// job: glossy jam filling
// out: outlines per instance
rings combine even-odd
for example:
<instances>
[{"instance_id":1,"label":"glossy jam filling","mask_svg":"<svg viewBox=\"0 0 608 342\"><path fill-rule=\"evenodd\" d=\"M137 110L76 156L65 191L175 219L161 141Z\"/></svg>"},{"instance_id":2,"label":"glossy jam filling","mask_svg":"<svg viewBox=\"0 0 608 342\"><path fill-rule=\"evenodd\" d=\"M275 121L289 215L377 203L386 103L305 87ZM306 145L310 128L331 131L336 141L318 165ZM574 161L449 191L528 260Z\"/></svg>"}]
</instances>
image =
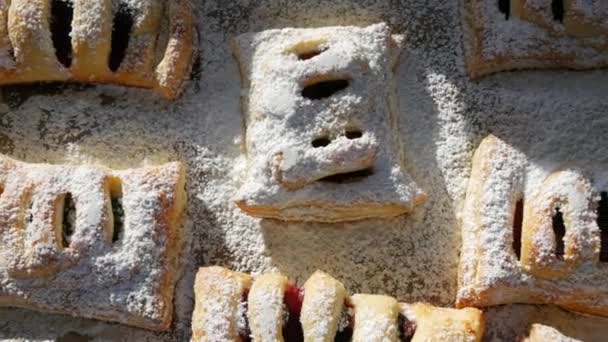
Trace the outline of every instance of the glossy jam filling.
<instances>
[{"instance_id":1,"label":"glossy jam filling","mask_svg":"<svg viewBox=\"0 0 608 342\"><path fill-rule=\"evenodd\" d=\"M295 285L295 283L290 282L286 288L284 296L284 302L288 317L283 327L283 336L285 341L294 342L303 341L303 332L300 320L300 316L303 302L304 294L303 290Z\"/></svg>"}]
</instances>

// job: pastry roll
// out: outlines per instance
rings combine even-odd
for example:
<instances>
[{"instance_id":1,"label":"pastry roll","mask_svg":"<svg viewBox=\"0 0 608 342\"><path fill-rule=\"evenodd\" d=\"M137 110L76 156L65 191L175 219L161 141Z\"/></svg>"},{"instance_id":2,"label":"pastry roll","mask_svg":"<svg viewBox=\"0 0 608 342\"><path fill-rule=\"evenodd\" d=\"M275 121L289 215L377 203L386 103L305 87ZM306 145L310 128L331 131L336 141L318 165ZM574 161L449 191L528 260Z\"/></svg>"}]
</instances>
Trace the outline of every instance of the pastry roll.
<instances>
[{"instance_id":1,"label":"pastry roll","mask_svg":"<svg viewBox=\"0 0 608 342\"><path fill-rule=\"evenodd\" d=\"M277 273L272 273L263 275L256 279L252 286L248 296L248 316L252 339L255 341L283 341L284 297L287 284L287 278Z\"/></svg>"},{"instance_id":2,"label":"pastry roll","mask_svg":"<svg viewBox=\"0 0 608 342\"><path fill-rule=\"evenodd\" d=\"M116 322L154 330L167 330L171 324L173 307L173 292L177 275L177 259L181 241L180 222L186 199L184 186L185 178L183 166L176 162L163 165L124 170L114 170L92 165L57 165L24 163L0 155L0 302L0 306L10 306Z\"/></svg>"},{"instance_id":3,"label":"pastry roll","mask_svg":"<svg viewBox=\"0 0 608 342\"><path fill-rule=\"evenodd\" d=\"M387 24L377 24L366 27L331 27L311 29L282 29L239 35L234 42L234 51L241 68L243 89L242 108L246 124L246 147L248 159L247 177L235 196L235 202L246 214L256 217L295 221L341 222L377 217L390 217L409 213L425 200L425 194L402 167L403 156L400 146L396 123L396 107L393 68L400 53L402 36L392 35Z\"/></svg>"}]
</instances>

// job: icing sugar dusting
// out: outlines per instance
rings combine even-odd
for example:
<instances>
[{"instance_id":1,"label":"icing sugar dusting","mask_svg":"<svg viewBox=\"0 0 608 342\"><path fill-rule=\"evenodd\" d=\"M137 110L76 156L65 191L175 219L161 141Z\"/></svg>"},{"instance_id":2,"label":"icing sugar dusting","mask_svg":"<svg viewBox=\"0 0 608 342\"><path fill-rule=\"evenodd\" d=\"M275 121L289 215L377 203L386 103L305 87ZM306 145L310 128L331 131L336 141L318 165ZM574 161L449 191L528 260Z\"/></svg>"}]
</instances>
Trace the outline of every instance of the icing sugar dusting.
<instances>
[{"instance_id":1,"label":"icing sugar dusting","mask_svg":"<svg viewBox=\"0 0 608 342\"><path fill-rule=\"evenodd\" d=\"M3 87L0 108L0 152L25 161L79 164L88 163L127 168L181 159L186 165L189 200L184 230L186 243L181 260L184 270L175 294L175 319L170 333L159 334L121 325L15 309L0 309L0 339L53 340L72 331L101 340L159 341L184 341L190 338L194 274L200 265L220 264L236 270L258 272L278 270L293 279L304 280L317 269L323 269L355 292L386 293L404 302L423 300L438 305L453 305L461 240L456 214L462 202L470 171L470 159L479 142L490 131L531 156L542 156L555 164L580 163L607 165L608 155L598 141L608 133L605 93L607 72L516 72L499 74L474 83L466 78L462 47L461 14L458 2L434 0L391 1L387 0L301 0L223 1L196 1L202 57L182 98L168 105L150 91L112 86L59 86ZM405 168L429 196L426 204L410 217L339 224L298 224L252 219L233 206L231 198L243 181L245 159L240 145L244 141L240 99L241 89L239 69L230 49L230 40L240 33L287 27L317 27L335 25L367 25L386 21L395 33L405 34L403 53L395 70L398 105L397 123L405 156ZM488 336L510 341L517 339L516 331L525 325L517 319L526 310L543 311L539 306L510 306L491 309L505 314L489 322Z\"/></svg>"}]
</instances>

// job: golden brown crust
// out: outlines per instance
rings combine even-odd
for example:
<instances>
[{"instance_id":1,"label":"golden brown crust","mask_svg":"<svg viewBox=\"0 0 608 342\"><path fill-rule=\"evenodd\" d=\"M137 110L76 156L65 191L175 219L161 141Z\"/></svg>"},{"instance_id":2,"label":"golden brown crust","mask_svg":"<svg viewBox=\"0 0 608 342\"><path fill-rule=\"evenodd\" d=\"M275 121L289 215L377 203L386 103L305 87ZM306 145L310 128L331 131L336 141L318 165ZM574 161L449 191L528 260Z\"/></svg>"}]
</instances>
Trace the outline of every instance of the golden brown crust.
<instances>
[{"instance_id":1,"label":"golden brown crust","mask_svg":"<svg viewBox=\"0 0 608 342\"><path fill-rule=\"evenodd\" d=\"M304 201L289 207L280 207L272 205L252 205L243 200L235 202L241 210L254 217L267 218L290 221L301 221L303 216L308 220L331 223L365 219L377 217L392 217L412 212L399 204L381 204L365 203L341 204L333 202L317 201ZM426 199L426 195L419 195L415 201L415 206L422 204Z\"/></svg>"},{"instance_id":2,"label":"golden brown crust","mask_svg":"<svg viewBox=\"0 0 608 342\"><path fill-rule=\"evenodd\" d=\"M63 81L69 79L69 73L59 62L56 58L50 31L51 2L47 0L12 0L8 11L8 31L16 63L15 79L0 79L0 84L5 84L27 82L33 82L42 80L49 81Z\"/></svg>"},{"instance_id":3,"label":"golden brown crust","mask_svg":"<svg viewBox=\"0 0 608 342\"><path fill-rule=\"evenodd\" d=\"M183 84L187 79L192 66L193 55L197 45L195 40L196 36L194 21L194 9L190 0L174 0L169 3L169 34L167 48L162 59L156 68L156 76L159 91L167 98L176 98L182 88Z\"/></svg>"},{"instance_id":4,"label":"golden brown crust","mask_svg":"<svg viewBox=\"0 0 608 342\"><path fill-rule=\"evenodd\" d=\"M542 310L533 310L528 313L529 317L525 318L524 322L531 322L529 332L522 336L522 340L527 342L542 341L603 341L608 333L608 319L601 317L587 315L583 316L562 310L556 307L544 306Z\"/></svg>"},{"instance_id":5,"label":"golden brown crust","mask_svg":"<svg viewBox=\"0 0 608 342\"><path fill-rule=\"evenodd\" d=\"M475 308L454 309L448 308L440 308L424 303L416 303L414 304L402 304L401 312L407 319L415 324L415 332L411 340L412 342L435 341L464 342L480 342L484 332L484 320L482 311Z\"/></svg>"},{"instance_id":6,"label":"golden brown crust","mask_svg":"<svg viewBox=\"0 0 608 342\"><path fill-rule=\"evenodd\" d=\"M166 99L174 99L178 95L191 67L194 51L196 47L192 0L163 1L159 0L139 0L135 9L133 4L125 2L120 6L113 6L112 0L72 0L73 14L71 37L73 59L69 66L62 65L57 58L50 31L51 11L51 0L13 0L0 4L0 24L9 23L0 27L0 58L5 57L0 66L0 84L10 84L55 81L70 81L94 83L112 83L122 85L157 89ZM109 63L112 45L113 21L118 11L125 11L134 18L124 57L116 71L110 70Z\"/></svg>"},{"instance_id":7,"label":"golden brown crust","mask_svg":"<svg viewBox=\"0 0 608 342\"><path fill-rule=\"evenodd\" d=\"M241 305L251 285L252 279L249 275L231 271L221 267L213 266L198 269L194 286L195 306L192 318L192 341L239 341L238 320L244 318Z\"/></svg>"},{"instance_id":8,"label":"golden brown crust","mask_svg":"<svg viewBox=\"0 0 608 342\"><path fill-rule=\"evenodd\" d=\"M72 76L74 79L80 82L103 81L110 72L108 64L108 57L111 51L112 26L113 26L112 0L73 0L74 16L72 27L71 38L73 53L73 59L71 68ZM95 16L97 20L91 22L90 17Z\"/></svg>"}]
</instances>

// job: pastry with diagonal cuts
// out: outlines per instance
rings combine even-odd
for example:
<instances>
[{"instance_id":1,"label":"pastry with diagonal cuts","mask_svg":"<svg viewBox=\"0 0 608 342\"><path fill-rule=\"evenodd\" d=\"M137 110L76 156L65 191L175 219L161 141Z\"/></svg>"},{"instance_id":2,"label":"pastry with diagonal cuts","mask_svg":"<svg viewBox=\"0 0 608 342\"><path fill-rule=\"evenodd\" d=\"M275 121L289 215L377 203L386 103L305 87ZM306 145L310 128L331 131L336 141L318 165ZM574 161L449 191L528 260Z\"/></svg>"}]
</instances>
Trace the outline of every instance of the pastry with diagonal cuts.
<instances>
[{"instance_id":1,"label":"pastry with diagonal cuts","mask_svg":"<svg viewBox=\"0 0 608 342\"><path fill-rule=\"evenodd\" d=\"M166 98L173 99L178 95L191 69L195 43L193 8L190 0L28 0L0 0L0 85L55 81L94 83L106 83L156 89Z\"/></svg>"},{"instance_id":2,"label":"pastry with diagonal cuts","mask_svg":"<svg viewBox=\"0 0 608 342\"><path fill-rule=\"evenodd\" d=\"M484 138L474 156L472 170L461 218L463 243L460 262L458 306L488 306L509 303L541 303L554 304L579 312L608 316L608 225L608 180L603 173L584 164L585 170L574 167L554 169L549 161L531 160L523 153L493 135Z\"/></svg>"},{"instance_id":3,"label":"pastry with diagonal cuts","mask_svg":"<svg viewBox=\"0 0 608 342\"><path fill-rule=\"evenodd\" d=\"M245 341L251 339L255 341L363 341L367 342L386 341L480 341L484 331L484 321L481 311L475 308L457 309L438 308L425 303L404 304L389 296L364 294L349 296L343 284L324 272L316 271L300 288L281 273L268 273L255 278L249 275L231 271L221 267L213 266L199 269L194 286L195 298L195 307L192 321L193 341Z\"/></svg>"},{"instance_id":4,"label":"pastry with diagonal cuts","mask_svg":"<svg viewBox=\"0 0 608 342\"><path fill-rule=\"evenodd\" d=\"M336 222L378 217L390 217L410 212L425 199L425 195L402 167L403 156L397 132L395 91L393 71L401 49L401 37L390 33L390 28L383 23L366 27L329 27L314 29L280 29L240 35L234 41L235 53L240 64L243 84L242 108L246 125L246 148L248 168L246 177L236 196L236 204L251 216L287 220Z\"/></svg>"},{"instance_id":5,"label":"pastry with diagonal cuts","mask_svg":"<svg viewBox=\"0 0 608 342\"><path fill-rule=\"evenodd\" d=\"M127 170L113 170L91 165L76 166L23 163L0 155L0 306L20 307L35 310L117 322L154 330L167 330L171 324L173 308L173 292L177 275L177 261L181 238L180 222L186 199L184 186L185 178L183 167L178 162Z\"/></svg>"},{"instance_id":6,"label":"pastry with diagonal cuts","mask_svg":"<svg viewBox=\"0 0 608 342\"><path fill-rule=\"evenodd\" d=\"M588 69L608 66L608 2L601 0L565 0L561 1L549 0L467 0L464 5L465 47L467 67L470 77L476 78L495 72L518 69L553 68Z\"/></svg>"}]
</instances>

